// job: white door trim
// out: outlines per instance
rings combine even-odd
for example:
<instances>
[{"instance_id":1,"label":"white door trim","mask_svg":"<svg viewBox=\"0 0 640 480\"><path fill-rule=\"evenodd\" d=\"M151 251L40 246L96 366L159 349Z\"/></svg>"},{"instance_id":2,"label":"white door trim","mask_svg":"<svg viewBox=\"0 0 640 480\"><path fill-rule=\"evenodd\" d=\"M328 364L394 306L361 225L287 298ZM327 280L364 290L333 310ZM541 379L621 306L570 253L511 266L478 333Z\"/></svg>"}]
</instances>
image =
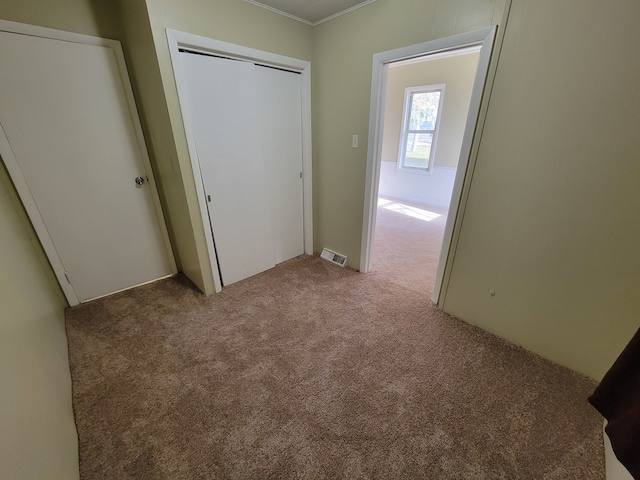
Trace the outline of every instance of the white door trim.
<instances>
[{"instance_id":1,"label":"white door trim","mask_svg":"<svg viewBox=\"0 0 640 480\"><path fill-rule=\"evenodd\" d=\"M164 217L139 118L121 45L119 41L58 30L21 23L0 20L0 31L82 44L109 48L113 51L130 115L152 199L154 210L156 214L172 273L177 273L177 269ZM0 152L13 183L52 267L55 275L70 306L77 306L80 302L75 292L67 280L64 268L49 234L42 219L11 147L3 129L0 127Z\"/></svg>"},{"instance_id":2,"label":"white door trim","mask_svg":"<svg viewBox=\"0 0 640 480\"><path fill-rule=\"evenodd\" d=\"M186 84L183 79L185 74L180 65L178 50L182 49L250 61L263 65L273 66L300 73L301 77L302 105L303 211L304 233L304 253L313 254L312 168L311 121L311 66L310 62L250 48L176 30L167 29L166 32L182 116L196 189L201 218L203 223L214 283L215 291L219 292L223 289L216 258L214 245L205 198L203 182L199 166L195 140L190 122Z\"/></svg>"},{"instance_id":3,"label":"white door trim","mask_svg":"<svg viewBox=\"0 0 640 480\"><path fill-rule=\"evenodd\" d=\"M369 272L371 268L371 253L374 236L380 171L386 86L389 64L423 56L477 45L481 48L460 155L443 241L432 297L433 303L440 304L444 275L452 264L453 256L452 241L457 218L463 210L464 205L461 199L465 177L473 172L476 158L471 149L479 142L479 136L474 135L481 123L479 118L480 108L496 33L496 25L479 30L451 36L375 54L373 58L369 132L361 254L361 272Z\"/></svg>"}]
</instances>

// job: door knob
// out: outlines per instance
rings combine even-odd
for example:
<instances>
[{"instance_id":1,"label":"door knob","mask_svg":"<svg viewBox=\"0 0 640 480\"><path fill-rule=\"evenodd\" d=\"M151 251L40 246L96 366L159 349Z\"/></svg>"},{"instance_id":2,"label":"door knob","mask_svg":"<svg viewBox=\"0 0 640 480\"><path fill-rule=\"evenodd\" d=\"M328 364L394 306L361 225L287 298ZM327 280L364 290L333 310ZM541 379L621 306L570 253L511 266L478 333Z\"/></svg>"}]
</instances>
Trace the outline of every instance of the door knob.
<instances>
[{"instance_id":1,"label":"door knob","mask_svg":"<svg viewBox=\"0 0 640 480\"><path fill-rule=\"evenodd\" d=\"M139 176L135 178L135 183L138 185L143 185L145 181L143 177Z\"/></svg>"}]
</instances>

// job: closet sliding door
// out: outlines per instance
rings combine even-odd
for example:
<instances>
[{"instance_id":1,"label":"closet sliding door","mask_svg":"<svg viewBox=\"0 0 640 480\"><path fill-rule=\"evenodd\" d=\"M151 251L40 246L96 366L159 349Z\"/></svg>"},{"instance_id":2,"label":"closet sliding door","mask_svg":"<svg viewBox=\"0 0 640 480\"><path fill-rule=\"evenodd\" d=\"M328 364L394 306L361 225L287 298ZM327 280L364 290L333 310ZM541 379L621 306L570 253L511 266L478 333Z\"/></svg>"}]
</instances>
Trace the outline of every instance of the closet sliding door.
<instances>
[{"instance_id":1,"label":"closet sliding door","mask_svg":"<svg viewBox=\"0 0 640 480\"><path fill-rule=\"evenodd\" d=\"M181 62L185 68L189 105L189 114L196 145L219 266L224 285L228 285L275 266L273 255L273 237L268 206L266 202L267 192L263 162L261 156L261 139L258 114L259 110L253 63L249 63L195 54L182 53Z\"/></svg>"},{"instance_id":2,"label":"closet sliding door","mask_svg":"<svg viewBox=\"0 0 640 480\"><path fill-rule=\"evenodd\" d=\"M248 62L184 52L180 56L188 94L188 115L195 141L218 263L223 284L228 285L268 269L283 261L303 253L302 168L300 87L299 74L253 65Z\"/></svg>"},{"instance_id":3,"label":"closet sliding door","mask_svg":"<svg viewBox=\"0 0 640 480\"><path fill-rule=\"evenodd\" d=\"M302 166L301 89L300 74L256 65L255 69L257 90L260 101L262 123L261 127L262 152L273 236L275 260L276 264L302 254L304 250L303 225L303 189L301 177Z\"/></svg>"}]
</instances>

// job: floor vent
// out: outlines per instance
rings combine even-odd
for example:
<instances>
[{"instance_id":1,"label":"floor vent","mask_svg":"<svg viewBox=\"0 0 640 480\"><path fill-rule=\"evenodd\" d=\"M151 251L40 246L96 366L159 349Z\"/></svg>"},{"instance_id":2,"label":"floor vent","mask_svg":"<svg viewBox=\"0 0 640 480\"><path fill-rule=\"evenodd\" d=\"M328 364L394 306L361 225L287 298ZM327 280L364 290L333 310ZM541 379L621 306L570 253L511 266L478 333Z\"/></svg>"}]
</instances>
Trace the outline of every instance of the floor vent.
<instances>
[{"instance_id":1,"label":"floor vent","mask_svg":"<svg viewBox=\"0 0 640 480\"><path fill-rule=\"evenodd\" d=\"M346 266L347 257L337 253L325 248L322 252L321 255L322 258L342 267Z\"/></svg>"}]
</instances>

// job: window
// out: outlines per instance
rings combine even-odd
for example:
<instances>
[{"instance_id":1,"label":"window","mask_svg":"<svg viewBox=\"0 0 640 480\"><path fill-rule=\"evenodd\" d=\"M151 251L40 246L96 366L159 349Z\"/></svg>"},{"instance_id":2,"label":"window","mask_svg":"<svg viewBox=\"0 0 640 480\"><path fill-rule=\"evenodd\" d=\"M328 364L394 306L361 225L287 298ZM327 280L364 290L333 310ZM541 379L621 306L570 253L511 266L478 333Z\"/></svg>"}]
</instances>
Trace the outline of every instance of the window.
<instances>
[{"instance_id":1,"label":"window","mask_svg":"<svg viewBox=\"0 0 640 480\"><path fill-rule=\"evenodd\" d=\"M439 119L444 97L445 85L430 85L432 86L409 87L405 89L405 99L402 132L398 160L398 169L400 170L424 173L431 173L433 168L436 144L439 126Z\"/></svg>"}]
</instances>

